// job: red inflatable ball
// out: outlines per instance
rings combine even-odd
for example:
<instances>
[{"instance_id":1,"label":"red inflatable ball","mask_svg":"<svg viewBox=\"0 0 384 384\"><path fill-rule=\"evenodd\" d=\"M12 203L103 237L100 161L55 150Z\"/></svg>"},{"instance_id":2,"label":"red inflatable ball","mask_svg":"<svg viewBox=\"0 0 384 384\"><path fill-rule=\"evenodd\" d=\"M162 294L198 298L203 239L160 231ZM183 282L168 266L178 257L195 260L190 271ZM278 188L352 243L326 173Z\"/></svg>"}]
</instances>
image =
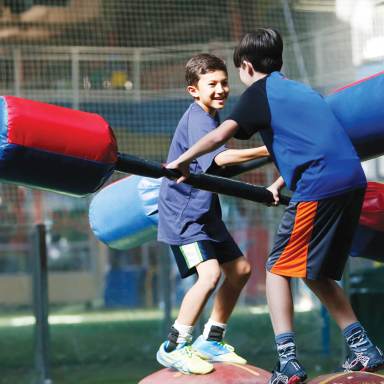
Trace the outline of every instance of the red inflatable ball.
<instances>
[{"instance_id":1,"label":"red inflatable ball","mask_svg":"<svg viewBox=\"0 0 384 384\"><path fill-rule=\"evenodd\" d=\"M214 365L214 371L206 375L186 375L171 369L163 369L152 374L141 380L138 384L158 384L162 383L171 384L175 383L180 384L266 384L271 377L271 373L259 368L249 365L242 365L231 363L218 363Z\"/></svg>"},{"instance_id":2,"label":"red inflatable ball","mask_svg":"<svg viewBox=\"0 0 384 384\"><path fill-rule=\"evenodd\" d=\"M308 384L384 384L384 375L376 373L362 372L348 372L346 373L338 373L323 375L309 381Z\"/></svg>"}]
</instances>

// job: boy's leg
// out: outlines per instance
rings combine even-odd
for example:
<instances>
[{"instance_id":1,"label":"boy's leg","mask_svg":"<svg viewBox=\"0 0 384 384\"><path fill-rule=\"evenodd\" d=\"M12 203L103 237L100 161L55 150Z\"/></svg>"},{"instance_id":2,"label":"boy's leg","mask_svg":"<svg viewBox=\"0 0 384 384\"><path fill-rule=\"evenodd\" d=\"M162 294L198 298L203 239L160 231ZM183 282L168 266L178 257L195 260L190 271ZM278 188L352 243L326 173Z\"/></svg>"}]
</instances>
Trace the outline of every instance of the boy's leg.
<instances>
[{"instance_id":1,"label":"boy's leg","mask_svg":"<svg viewBox=\"0 0 384 384\"><path fill-rule=\"evenodd\" d=\"M290 282L291 277L305 275L308 246L313 228L313 224L316 218L317 202L291 202L285 210L275 237L274 245L268 258L266 266L267 271L266 282L267 299L273 328L275 335L276 348L278 353L278 361L272 375L270 383L277 384L291 384L304 382L307 376L303 368L296 358L296 348L293 330L293 303Z\"/></svg>"},{"instance_id":2,"label":"boy's leg","mask_svg":"<svg viewBox=\"0 0 384 384\"><path fill-rule=\"evenodd\" d=\"M315 294L326 307L338 325L342 330L351 324L357 322L357 319L351 306L350 303L343 290L334 280L325 278L317 280L302 279L305 283Z\"/></svg>"},{"instance_id":3,"label":"boy's leg","mask_svg":"<svg viewBox=\"0 0 384 384\"><path fill-rule=\"evenodd\" d=\"M213 370L213 366L199 357L190 346L193 328L210 295L215 288L220 278L221 271L217 260L211 259L200 263L196 267L198 278L194 285L189 289L184 298L181 305L178 316L167 339L160 347L157 353L157 358L158 362L167 367L175 368L184 373L201 374L206 374Z\"/></svg>"},{"instance_id":4,"label":"boy's leg","mask_svg":"<svg viewBox=\"0 0 384 384\"><path fill-rule=\"evenodd\" d=\"M181 304L177 318L168 337L168 342L165 349L168 353L173 350L180 344L191 343L193 328L213 290L215 289L220 277L220 268L217 260L208 260L196 266L198 278L194 285L188 290L183 299Z\"/></svg>"},{"instance_id":5,"label":"boy's leg","mask_svg":"<svg viewBox=\"0 0 384 384\"><path fill-rule=\"evenodd\" d=\"M180 324L194 325L199 317L207 301L219 282L221 271L217 260L213 259L199 264L196 267L198 278L194 285L191 287L185 295L181 304L177 320Z\"/></svg>"},{"instance_id":6,"label":"boy's leg","mask_svg":"<svg viewBox=\"0 0 384 384\"><path fill-rule=\"evenodd\" d=\"M375 371L384 367L384 356L380 349L373 345L364 329L358 321L349 301L342 288L332 279L324 278L319 280L304 280L306 284L316 295L327 308L331 315L342 330L347 344L351 352L342 368L348 371Z\"/></svg>"},{"instance_id":7,"label":"boy's leg","mask_svg":"<svg viewBox=\"0 0 384 384\"><path fill-rule=\"evenodd\" d=\"M239 258L221 265L222 271L224 272L225 278L216 295L215 298L211 315L211 319L216 322L226 324L235 306L241 292L249 278L251 273L251 267L246 258L243 256Z\"/></svg>"},{"instance_id":8,"label":"boy's leg","mask_svg":"<svg viewBox=\"0 0 384 384\"><path fill-rule=\"evenodd\" d=\"M267 301L271 319L273 328L275 335L293 331L293 303L290 282L290 278L274 274L266 270L266 287Z\"/></svg>"},{"instance_id":9,"label":"boy's leg","mask_svg":"<svg viewBox=\"0 0 384 384\"><path fill-rule=\"evenodd\" d=\"M277 384L287 383L291 384L303 382L306 378L306 373L296 358L296 348L293 329L293 303L290 282L290 278L272 273L268 271L266 273L266 286L267 300L272 324L275 336L276 347L278 354L279 360L271 378L270 383Z\"/></svg>"},{"instance_id":10,"label":"boy's leg","mask_svg":"<svg viewBox=\"0 0 384 384\"><path fill-rule=\"evenodd\" d=\"M247 361L235 353L233 347L223 342L223 338L226 330L228 320L234 308L242 289L248 280L251 272L251 266L244 256L242 256L234 260L222 264L221 267L226 276L215 297L213 308L210 318L205 325L203 334L195 342L193 346L200 354L203 357L211 361L221 361L232 362L241 364L245 364Z\"/></svg>"}]
</instances>

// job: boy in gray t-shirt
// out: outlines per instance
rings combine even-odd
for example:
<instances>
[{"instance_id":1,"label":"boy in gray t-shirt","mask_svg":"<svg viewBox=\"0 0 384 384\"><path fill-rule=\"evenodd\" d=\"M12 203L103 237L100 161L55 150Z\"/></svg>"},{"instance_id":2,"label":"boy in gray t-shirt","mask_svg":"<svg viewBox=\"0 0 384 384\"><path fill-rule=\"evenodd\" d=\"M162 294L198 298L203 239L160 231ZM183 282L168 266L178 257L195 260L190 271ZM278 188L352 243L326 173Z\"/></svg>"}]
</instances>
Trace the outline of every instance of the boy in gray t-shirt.
<instances>
[{"instance_id":1,"label":"boy in gray t-shirt","mask_svg":"<svg viewBox=\"0 0 384 384\"><path fill-rule=\"evenodd\" d=\"M246 360L235 353L234 348L222 341L229 318L242 289L249 278L251 269L250 265L229 233L221 217L220 203L217 195L188 185L164 178L160 190L158 240L170 245L182 278L195 274L199 277L183 299L177 319L171 329L167 339L160 347L157 353L158 362L167 367L171 367L188 374L205 374L213 370L212 362L224 361L245 364ZM191 58L186 65L186 75L187 89L194 100L182 117L175 131L169 152L167 162L173 161L207 133L216 128L219 123L217 111L223 108L229 92L226 66L222 60L210 54L200 54ZM237 150L222 146L213 152L203 155L190 164L190 171L195 173L212 172L219 166L236 164L260 157L269 155L265 147ZM222 272L225 278L216 295L211 316L205 326L203 334L192 344L192 330L209 297L219 282Z\"/></svg>"}]
</instances>

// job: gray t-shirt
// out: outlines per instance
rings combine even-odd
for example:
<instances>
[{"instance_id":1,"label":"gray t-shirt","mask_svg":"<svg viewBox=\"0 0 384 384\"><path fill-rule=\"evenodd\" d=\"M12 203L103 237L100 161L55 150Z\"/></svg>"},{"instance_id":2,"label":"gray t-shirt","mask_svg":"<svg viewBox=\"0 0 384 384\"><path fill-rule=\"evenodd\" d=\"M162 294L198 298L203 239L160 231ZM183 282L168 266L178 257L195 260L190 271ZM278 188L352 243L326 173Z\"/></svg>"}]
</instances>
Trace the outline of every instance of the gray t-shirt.
<instances>
[{"instance_id":1,"label":"gray t-shirt","mask_svg":"<svg viewBox=\"0 0 384 384\"><path fill-rule=\"evenodd\" d=\"M159 213L158 240L171 245L182 245L202 240L221 241L226 241L230 236L221 217L221 209L218 195L213 193L197 189L185 183L178 184L174 181L164 178L160 187L159 202ZM174 133L167 160L168 163L176 159L202 137L217 127L219 123L218 117L214 118L207 113L196 103L192 103L182 117ZM190 165L190 171L194 173L206 172L214 163L215 156L227 148L223 146L212 152L204 155L193 161Z\"/></svg>"}]
</instances>

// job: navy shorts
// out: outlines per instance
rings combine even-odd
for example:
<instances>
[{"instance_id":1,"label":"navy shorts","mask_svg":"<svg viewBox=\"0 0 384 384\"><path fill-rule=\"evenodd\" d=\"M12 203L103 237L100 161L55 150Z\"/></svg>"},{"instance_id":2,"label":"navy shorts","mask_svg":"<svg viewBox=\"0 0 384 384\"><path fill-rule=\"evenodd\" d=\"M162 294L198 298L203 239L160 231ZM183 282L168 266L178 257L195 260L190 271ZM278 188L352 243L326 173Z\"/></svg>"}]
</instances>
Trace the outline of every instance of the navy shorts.
<instances>
[{"instance_id":1,"label":"navy shorts","mask_svg":"<svg viewBox=\"0 0 384 384\"><path fill-rule=\"evenodd\" d=\"M181 277L184 278L196 273L196 266L202 262L213 259L216 259L221 264L237 259L243 255L237 244L231 237L227 240L222 242L216 242L208 240L203 240L183 245L171 245L171 249L174 255Z\"/></svg>"},{"instance_id":2,"label":"navy shorts","mask_svg":"<svg viewBox=\"0 0 384 384\"><path fill-rule=\"evenodd\" d=\"M317 201L301 202L292 202L285 210L277 232L273 248L267 261L266 267L268 271L278 275L303 278L314 280L326 277L335 280L340 280L348 257L354 234L359 220L362 204L364 199L365 187L345 193L341 195Z\"/></svg>"}]
</instances>

